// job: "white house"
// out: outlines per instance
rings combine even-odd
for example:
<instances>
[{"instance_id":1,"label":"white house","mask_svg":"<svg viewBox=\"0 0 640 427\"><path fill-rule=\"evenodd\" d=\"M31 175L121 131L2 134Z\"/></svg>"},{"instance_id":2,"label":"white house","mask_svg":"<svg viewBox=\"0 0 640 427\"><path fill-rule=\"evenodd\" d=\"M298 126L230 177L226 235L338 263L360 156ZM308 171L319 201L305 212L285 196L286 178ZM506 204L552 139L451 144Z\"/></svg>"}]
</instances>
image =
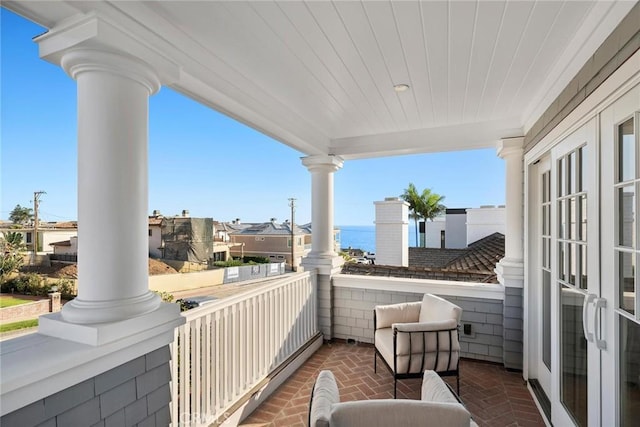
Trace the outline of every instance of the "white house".
<instances>
[{"instance_id":1,"label":"white house","mask_svg":"<svg viewBox=\"0 0 640 427\"><path fill-rule=\"evenodd\" d=\"M505 213L506 211L504 206L482 206L479 208L457 209L447 209L445 215L438 217L433 221L427 221L425 225L426 233L426 247L433 248L443 248L456 249L465 248L470 244L496 232L505 234L506 220Z\"/></svg>"}]
</instances>

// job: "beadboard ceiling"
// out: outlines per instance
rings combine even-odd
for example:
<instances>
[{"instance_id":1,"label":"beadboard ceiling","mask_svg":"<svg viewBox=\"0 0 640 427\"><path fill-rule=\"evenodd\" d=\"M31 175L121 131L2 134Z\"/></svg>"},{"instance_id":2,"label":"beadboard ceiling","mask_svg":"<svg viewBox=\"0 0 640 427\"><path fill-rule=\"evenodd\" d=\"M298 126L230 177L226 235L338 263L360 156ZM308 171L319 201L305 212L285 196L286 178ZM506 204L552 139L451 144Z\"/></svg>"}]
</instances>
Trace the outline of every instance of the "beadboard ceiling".
<instances>
[{"instance_id":1,"label":"beadboard ceiling","mask_svg":"<svg viewBox=\"0 0 640 427\"><path fill-rule=\"evenodd\" d=\"M179 73L164 83L194 99L243 122L306 154L336 154L348 159L402 154L493 147L500 138L524 135L631 8L634 1L571 1L172 1L2 2L4 6L54 31L90 16L99 16L177 66ZM410 86L404 93L393 89L398 83Z\"/></svg>"}]
</instances>

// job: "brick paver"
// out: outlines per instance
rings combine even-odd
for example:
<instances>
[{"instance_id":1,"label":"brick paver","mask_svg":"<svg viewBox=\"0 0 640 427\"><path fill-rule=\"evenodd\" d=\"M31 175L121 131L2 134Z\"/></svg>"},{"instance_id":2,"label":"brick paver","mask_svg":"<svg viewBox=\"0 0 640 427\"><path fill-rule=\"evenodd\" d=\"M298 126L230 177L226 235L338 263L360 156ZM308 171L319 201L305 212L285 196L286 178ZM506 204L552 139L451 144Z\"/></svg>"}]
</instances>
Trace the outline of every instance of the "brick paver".
<instances>
[{"instance_id":1,"label":"brick paver","mask_svg":"<svg viewBox=\"0 0 640 427\"><path fill-rule=\"evenodd\" d=\"M271 426L305 426L307 422L309 398L313 384L320 370L330 369L337 379L341 401L372 399L393 398L393 377L379 360L377 374L373 370L373 346L365 344L352 345L339 341L324 345L301 367L265 402L252 413L241 425L246 427ZM544 423L528 391L520 373L506 371L502 365L464 359L460 362L460 392L461 398L479 426L544 426ZM398 380L398 398L407 399L420 399L421 379ZM455 390L455 377L444 378Z\"/></svg>"}]
</instances>

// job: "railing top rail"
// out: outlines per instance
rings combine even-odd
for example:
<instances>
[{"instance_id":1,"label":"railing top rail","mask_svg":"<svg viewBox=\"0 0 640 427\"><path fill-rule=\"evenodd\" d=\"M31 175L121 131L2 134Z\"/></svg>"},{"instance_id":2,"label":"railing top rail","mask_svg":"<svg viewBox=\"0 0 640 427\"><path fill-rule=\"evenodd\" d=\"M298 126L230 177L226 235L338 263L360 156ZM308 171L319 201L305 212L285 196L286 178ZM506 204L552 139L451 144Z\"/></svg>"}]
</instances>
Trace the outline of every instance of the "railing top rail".
<instances>
[{"instance_id":1,"label":"railing top rail","mask_svg":"<svg viewBox=\"0 0 640 427\"><path fill-rule=\"evenodd\" d=\"M414 293L434 293L440 295L504 300L504 286L500 284L491 284L468 282L436 280L430 279L418 279L342 274L337 274L332 277L334 287L344 287L351 288Z\"/></svg>"},{"instance_id":2,"label":"railing top rail","mask_svg":"<svg viewBox=\"0 0 640 427\"><path fill-rule=\"evenodd\" d=\"M263 287L246 291L224 298L202 307L198 307L182 313L186 320L188 322L197 318L205 316L233 305L237 303L265 293L299 280L312 277L312 274L315 275L315 270L313 271L307 271L299 273L290 273L273 280Z\"/></svg>"}]
</instances>

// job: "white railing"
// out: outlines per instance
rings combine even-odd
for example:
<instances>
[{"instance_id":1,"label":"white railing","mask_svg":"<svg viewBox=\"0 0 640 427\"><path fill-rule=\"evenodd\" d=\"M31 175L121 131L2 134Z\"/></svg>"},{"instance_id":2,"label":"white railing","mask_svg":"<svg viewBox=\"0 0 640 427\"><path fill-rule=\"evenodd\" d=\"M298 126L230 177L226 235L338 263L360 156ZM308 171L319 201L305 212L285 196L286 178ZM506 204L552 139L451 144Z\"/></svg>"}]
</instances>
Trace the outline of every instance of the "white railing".
<instances>
[{"instance_id":1,"label":"white railing","mask_svg":"<svg viewBox=\"0 0 640 427\"><path fill-rule=\"evenodd\" d=\"M316 273L304 272L286 277L249 292L228 297L210 305L184 312L186 323L176 329L172 350L172 394L171 413L173 426L191 426L208 425L226 416L229 409L246 395L289 357L299 349L317 333L316 292Z\"/></svg>"}]
</instances>

